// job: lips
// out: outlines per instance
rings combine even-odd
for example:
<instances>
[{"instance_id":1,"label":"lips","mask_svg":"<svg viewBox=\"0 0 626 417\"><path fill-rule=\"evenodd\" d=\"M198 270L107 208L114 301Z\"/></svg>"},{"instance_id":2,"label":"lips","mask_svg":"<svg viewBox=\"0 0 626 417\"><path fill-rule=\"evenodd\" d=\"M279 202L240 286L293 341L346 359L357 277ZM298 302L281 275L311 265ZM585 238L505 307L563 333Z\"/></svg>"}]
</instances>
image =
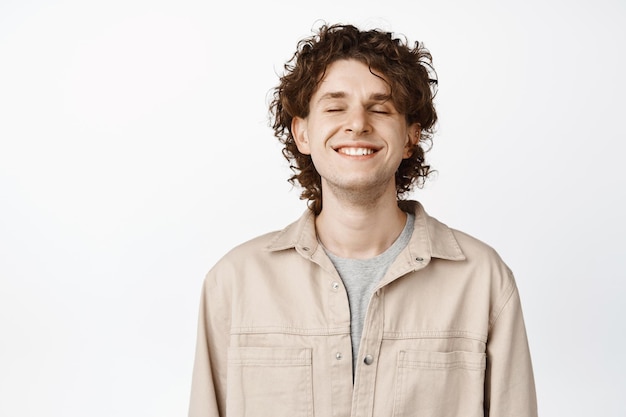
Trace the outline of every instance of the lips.
<instances>
[{"instance_id":1,"label":"lips","mask_svg":"<svg viewBox=\"0 0 626 417\"><path fill-rule=\"evenodd\" d=\"M353 142L349 142L338 144L333 147L335 151L341 154L349 156L366 156L371 155L379 151L380 148L368 142L362 141L355 141Z\"/></svg>"},{"instance_id":2,"label":"lips","mask_svg":"<svg viewBox=\"0 0 626 417\"><path fill-rule=\"evenodd\" d=\"M347 147L343 147L336 150L339 154L340 153L351 156L363 156L372 154L377 151L371 148L363 148Z\"/></svg>"}]
</instances>

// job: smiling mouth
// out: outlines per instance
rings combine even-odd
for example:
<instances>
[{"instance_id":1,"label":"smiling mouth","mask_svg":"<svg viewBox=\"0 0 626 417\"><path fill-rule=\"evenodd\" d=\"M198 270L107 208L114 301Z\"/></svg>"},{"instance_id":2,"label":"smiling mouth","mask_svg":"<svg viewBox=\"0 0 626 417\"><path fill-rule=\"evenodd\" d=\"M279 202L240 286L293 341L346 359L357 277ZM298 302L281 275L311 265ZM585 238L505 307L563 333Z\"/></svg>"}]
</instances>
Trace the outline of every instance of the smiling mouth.
<instances>
[{"instance_id":1,"label":"smiling mouth","mask_svg":"<svg viewBox=\"0 0 626 417\"><path fill-rule=\"evenodd\" d=\"M339 153L351 156L364 156L372 154L376 152L376 150L369 148L347 147L342 147L336 150Z\"/></svg>"}]
</instances>

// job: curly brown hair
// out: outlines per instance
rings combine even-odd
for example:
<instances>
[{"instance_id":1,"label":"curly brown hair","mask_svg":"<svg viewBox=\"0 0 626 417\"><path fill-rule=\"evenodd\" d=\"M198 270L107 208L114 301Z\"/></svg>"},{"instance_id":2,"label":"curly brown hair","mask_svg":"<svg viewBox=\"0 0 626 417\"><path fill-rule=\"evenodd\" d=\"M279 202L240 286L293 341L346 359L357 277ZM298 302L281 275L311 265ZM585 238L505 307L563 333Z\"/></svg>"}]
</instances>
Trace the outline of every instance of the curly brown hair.
<instances>
[{"instance_id":1,"label":"curly brown hair","mask_svg":"<svg viewBox=\"0 0 626 417\"><path fill-rule=\"evenodd\" d=\"M402 160L395 176L398 197L411 190L414 185L422 187L432 168L425 161L425 154L430 148L437 116L433 101L437 81L430 52L418 41L411 47L405 37L398 38L392 33L377 29L361 30L352 25L322 25L317 33L298 42L296 51L291 59L284 64L285 73L280 78L280 83L273 91L273 97L269 107L271 123L276 137L284 146L282 152L294 174L288 180L293 184L299 183L302 188L301 199L309 200L309 207L317 214L321 213L322 205L321 177L314 166L310 155L302 154L298 149L291 130L293 117L307 118L309 111L309 102L329 65L340 59L355 59L369 66L370 70L381 73L390 86L392 100L397 110L404 115L408 124L418 123L420 127L420 140L412 148L410 157Z\"/></svg>"}]
</instances>

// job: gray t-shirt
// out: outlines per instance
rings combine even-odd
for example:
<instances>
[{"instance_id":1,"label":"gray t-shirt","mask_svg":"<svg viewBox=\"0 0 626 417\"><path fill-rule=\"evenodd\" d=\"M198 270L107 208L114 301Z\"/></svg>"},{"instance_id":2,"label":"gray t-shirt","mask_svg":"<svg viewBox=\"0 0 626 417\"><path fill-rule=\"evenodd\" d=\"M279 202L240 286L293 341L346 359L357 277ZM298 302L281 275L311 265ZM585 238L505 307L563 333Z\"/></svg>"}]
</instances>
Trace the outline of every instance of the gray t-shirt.
<instances>
[{"instance_id":1,"label":"gray t-shirt","mask_svg":"<svg viewBox=\"0 0 626 417\"><path fill-rule=\"evenodd\" d=\"M372 258L366 259L355 259L338 257L325 249L341 278L347 292L351 316L351 331L353 366L353 373L355 368L365 318L369 301L376 287L400 252L406 247L411 237L414 227L414 215L408 212L405 226L399 237L385 252Z\"/></svg>"}]
</instances>

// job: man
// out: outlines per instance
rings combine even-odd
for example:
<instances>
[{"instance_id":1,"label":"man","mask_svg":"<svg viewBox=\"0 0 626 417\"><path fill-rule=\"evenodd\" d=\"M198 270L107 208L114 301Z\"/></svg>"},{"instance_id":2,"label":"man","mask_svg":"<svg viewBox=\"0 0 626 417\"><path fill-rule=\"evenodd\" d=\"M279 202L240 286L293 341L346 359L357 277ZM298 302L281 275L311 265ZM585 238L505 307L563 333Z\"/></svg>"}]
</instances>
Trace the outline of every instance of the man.
<instances>
[{"instance_id":1,"label":"man","mask_svg":"<svg viewBox=\"0 0 626 417\"><path fill-rule=\"evenodd\" d=\"M243 416L443 416L536 416L536 399L530 356L517 289L511 272L492 248L431 218L419 203L400 198L416 184L421 185L431 168L424 162L424 142L430 141L437 114L432 103L434 76L429 52L417 42L413 47L389 33L376 30L362 31L350 25L323 26L316 35L301 41L293 58L287 64L271 105L274 130L295 173L290 180L303 186L302 197L309 200L309 208L299 220L281 231L258 237L232 250L211 269L204 282L189 416Z\"/></svg>"}]
</instances>

